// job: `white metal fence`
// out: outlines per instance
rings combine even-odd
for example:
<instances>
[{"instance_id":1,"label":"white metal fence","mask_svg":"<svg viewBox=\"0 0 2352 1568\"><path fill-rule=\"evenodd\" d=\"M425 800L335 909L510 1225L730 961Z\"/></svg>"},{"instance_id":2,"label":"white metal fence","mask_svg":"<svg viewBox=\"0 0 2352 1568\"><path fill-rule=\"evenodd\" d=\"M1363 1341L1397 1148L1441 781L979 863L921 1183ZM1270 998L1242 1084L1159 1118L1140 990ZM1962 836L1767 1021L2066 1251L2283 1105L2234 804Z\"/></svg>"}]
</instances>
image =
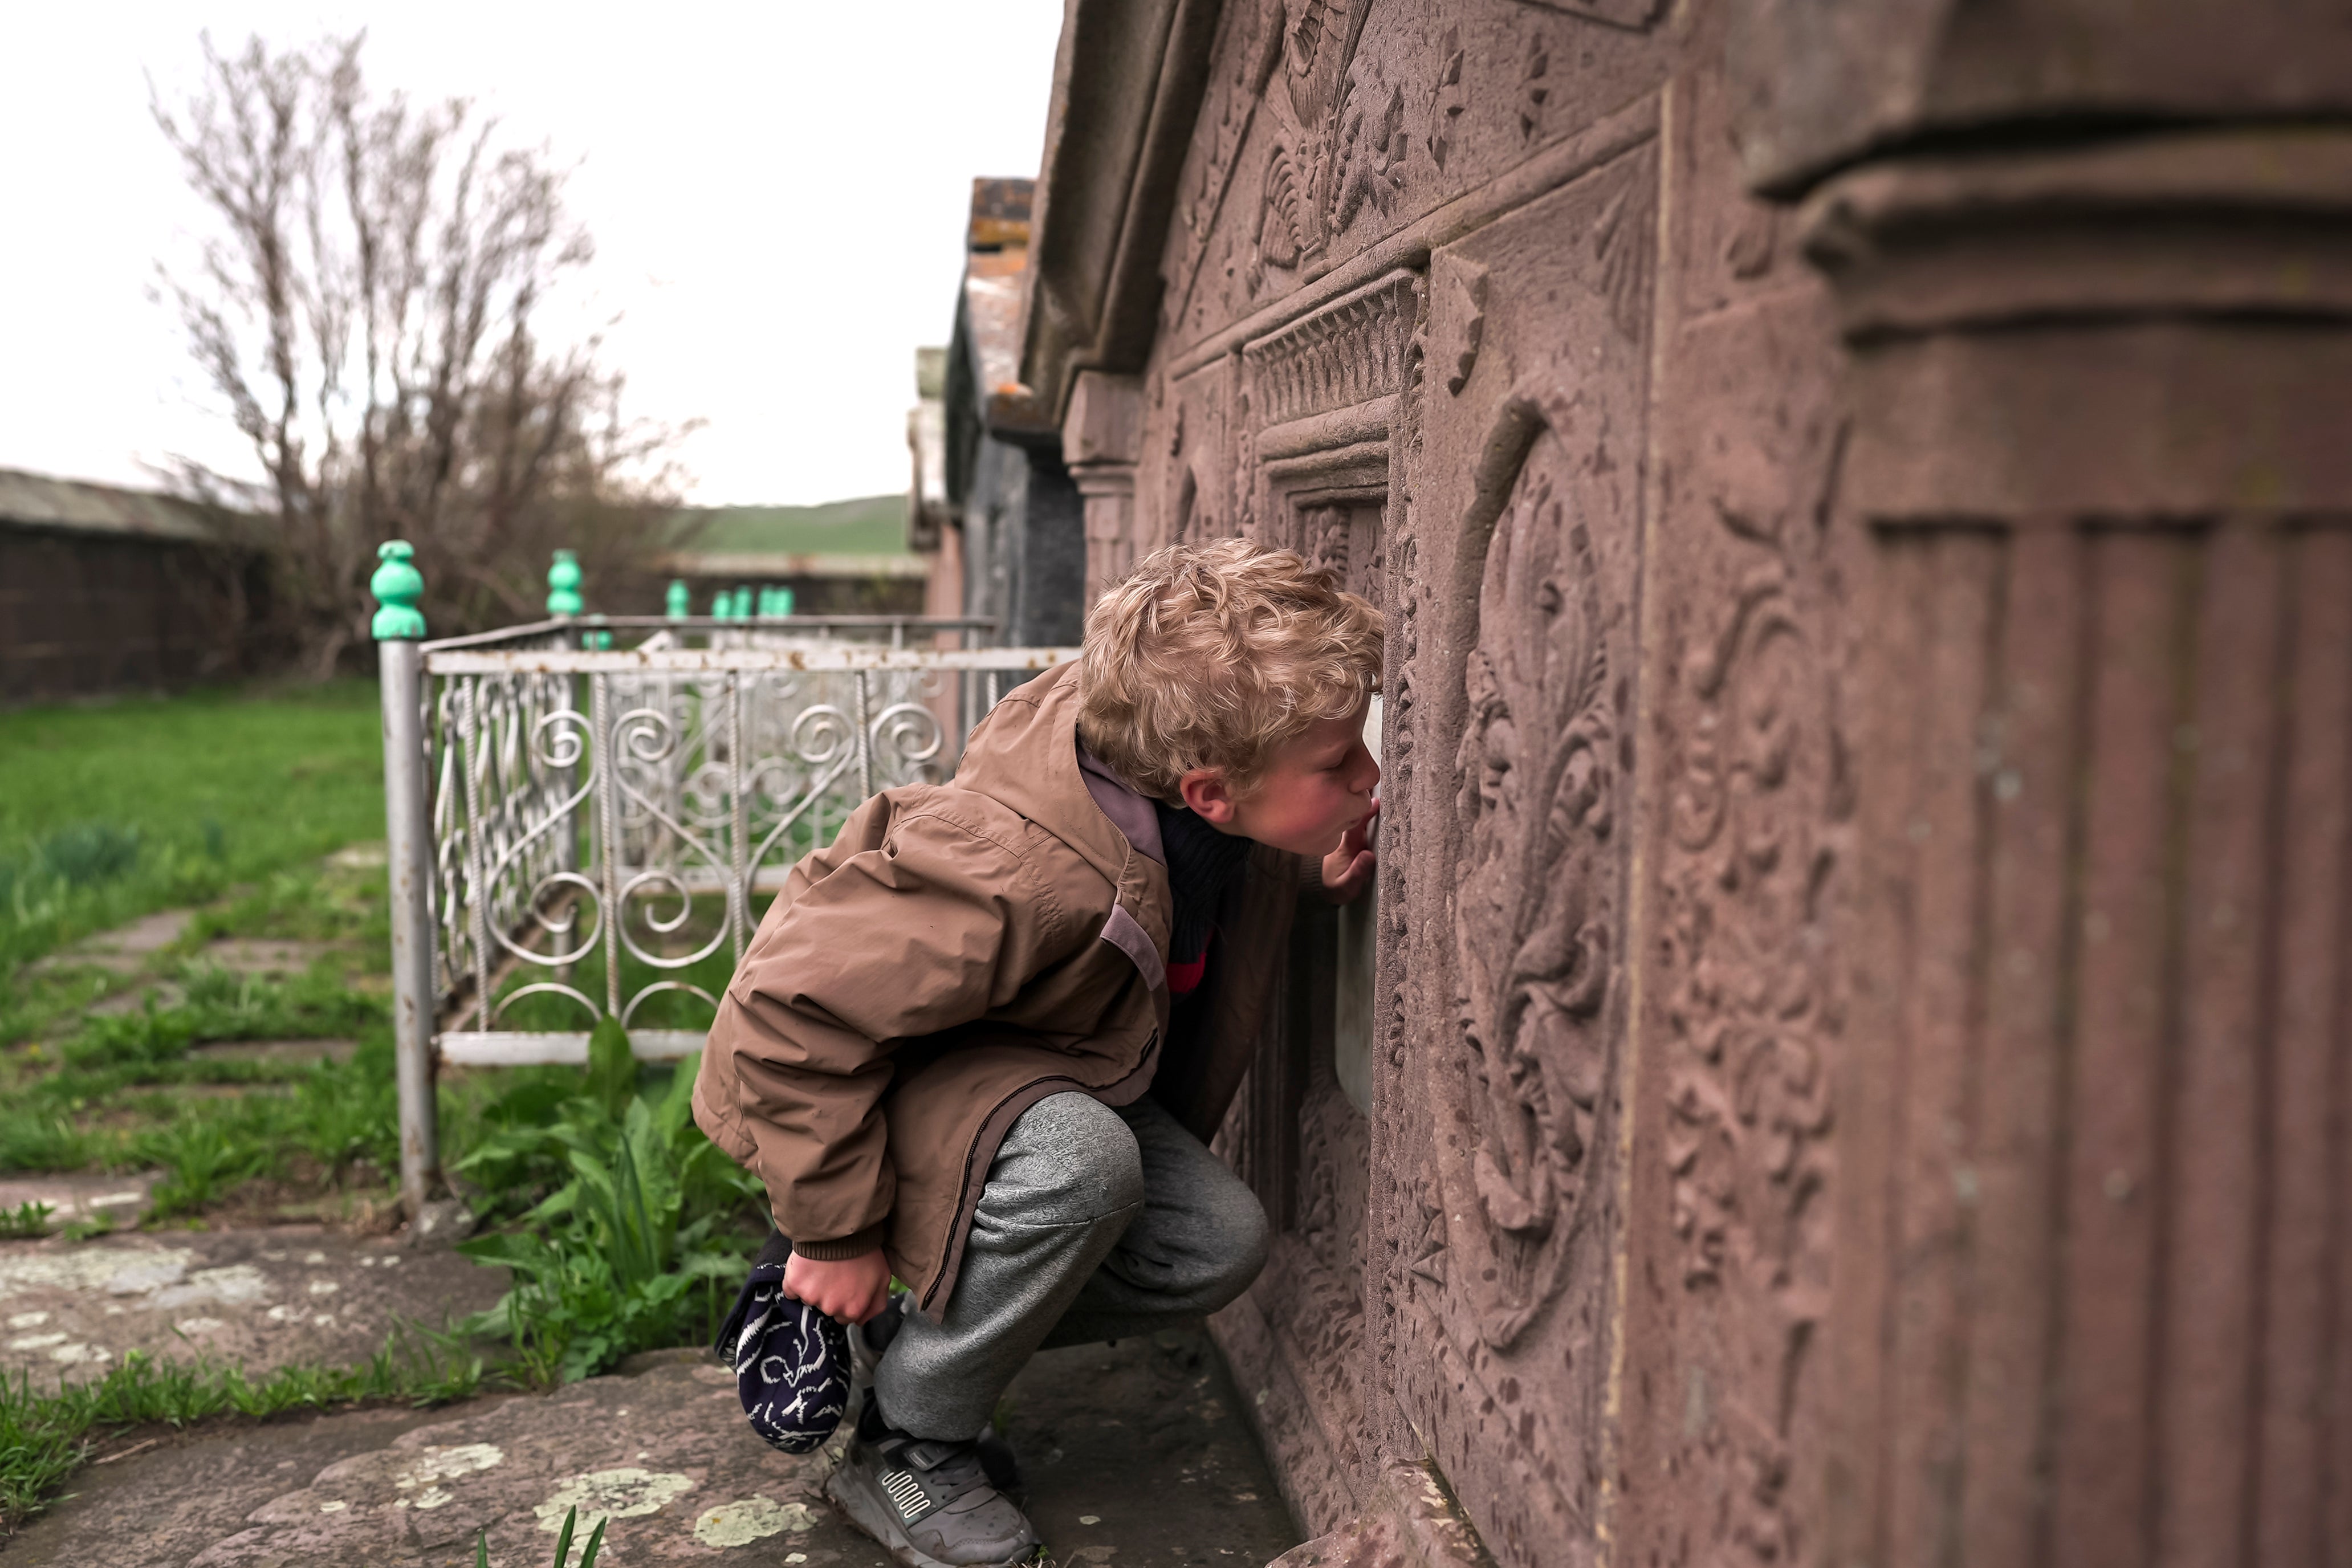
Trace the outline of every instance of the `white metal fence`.
<instances>
[{"instance_id":1,"label":"white metal fence","mask_svg":"<svg viewBox=\"0 0 2352 1568\"><path fill-rule=\"evenodd\" d=\"M786 617L760 622L646 618L549 622L467 639L381 642L404 1195L414 1213L438 1178L432 1081L437 1065L583 1061L594 1025L617 1018L640 1058L677 1058L699 1050L718 996L757 923L757 904L811 847L829 841L845 814L879 789L951 776L967 730L1013 683L1076 654L1076 649L968 647L987 622L886 617Z\"/></svg>"}]
</instances>

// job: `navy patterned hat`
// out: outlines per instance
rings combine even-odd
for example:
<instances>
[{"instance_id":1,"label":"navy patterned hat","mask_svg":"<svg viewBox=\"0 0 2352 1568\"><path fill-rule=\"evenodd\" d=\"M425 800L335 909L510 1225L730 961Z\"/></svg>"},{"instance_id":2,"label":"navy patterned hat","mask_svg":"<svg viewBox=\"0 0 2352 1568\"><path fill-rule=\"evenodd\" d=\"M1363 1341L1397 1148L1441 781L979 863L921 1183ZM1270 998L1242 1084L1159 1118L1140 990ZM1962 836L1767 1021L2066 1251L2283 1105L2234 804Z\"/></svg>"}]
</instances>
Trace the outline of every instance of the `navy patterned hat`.
<instances>
[{"instance_id":1,"label":"navy patterned hat","mask_svg":"<svg viewBox=\"0 0 2352 1568\"><path fill-rule=\"evenodd\" d=\"M752 1427L767 1442L786 1452L803 1453L816 1448L831 1436L848 1406L853 1366L845 1326L813 1306L783 1296L782 1286L792 1247L784 1237L772 1233L758 1257L713 1349L736 1370L741 1404Z\"/></svg>"}]
</instances>

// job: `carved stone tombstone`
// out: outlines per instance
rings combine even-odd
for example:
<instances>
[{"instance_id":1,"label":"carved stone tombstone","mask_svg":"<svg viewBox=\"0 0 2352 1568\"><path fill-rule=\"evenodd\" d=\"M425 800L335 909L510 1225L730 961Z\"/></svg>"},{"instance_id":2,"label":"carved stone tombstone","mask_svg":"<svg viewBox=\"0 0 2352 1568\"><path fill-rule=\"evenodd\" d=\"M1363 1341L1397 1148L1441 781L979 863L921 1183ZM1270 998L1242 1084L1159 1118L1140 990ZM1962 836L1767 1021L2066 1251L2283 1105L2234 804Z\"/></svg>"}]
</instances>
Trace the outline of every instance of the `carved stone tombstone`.
<instances>
[{"instance_id":1,"label":"carved stone tombstone","mask_svg":"<svg viewBox=\"0 0 2352 1568\"><path fill-rule=\"evenodd\" d=\"M1141 0L1076 6L1046 166L1042 268L1022 381L1062 409L1081 370L1137 389L1130 537L1102 539L1098 573L1167 539L1243 534L1323 561L1387 612L1381 844L1370 998L1328 910L1304 908L1282 1005L1220 1139L1280 1232L1266 1275L1213 1323L1318 1563L1887 1564L2344 1561L2352 1521L2352 1239L2339 1127L2352 1121L2344 931L2352 928L2352 281L2339 243L2352 200L2352 36L2285 0L2143 8L1833 0ZM1369 1095L1340 1070L1370 1014Z\"/></svg>"}]
</instances>

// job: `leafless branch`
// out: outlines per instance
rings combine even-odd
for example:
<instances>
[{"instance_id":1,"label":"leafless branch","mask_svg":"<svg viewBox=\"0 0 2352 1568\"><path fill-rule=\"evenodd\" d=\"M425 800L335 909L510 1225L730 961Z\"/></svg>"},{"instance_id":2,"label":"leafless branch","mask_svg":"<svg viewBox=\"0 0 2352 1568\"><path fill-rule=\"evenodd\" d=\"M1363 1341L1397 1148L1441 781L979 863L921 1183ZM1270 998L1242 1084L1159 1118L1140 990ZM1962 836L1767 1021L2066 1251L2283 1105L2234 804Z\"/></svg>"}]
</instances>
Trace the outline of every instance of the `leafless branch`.
<instances>
[{"instance_id":1,"label":"leafless branch","mask_svg":"<svg viewBox=\"0 0 2352 1568\"><path fill-rule=\"evenodd\" d=\"M152 114L213 223L191 266L164 279L194 358L267 476L258 489L184 463L185 487L250 507L247 528L272 562L268 629L286 656L322 674L365 643L365 584L378 543L396 536L415 545L429 588L425 610L436 630L459 631L534 611L552 547L579 549L593 580L614 580L657 548L678 486L672 451L680 431L625 418L622 377L601 364L602 341L550 342L538 324L593 256L593 244L563 206L563 175L546 149L512 146L464 99L418 106L400 93L371 94L361 68L364 34L277 53L257 37L229 55L204 37L205 85L182 106L150 93Z\"/></svg>"}]
</instances>

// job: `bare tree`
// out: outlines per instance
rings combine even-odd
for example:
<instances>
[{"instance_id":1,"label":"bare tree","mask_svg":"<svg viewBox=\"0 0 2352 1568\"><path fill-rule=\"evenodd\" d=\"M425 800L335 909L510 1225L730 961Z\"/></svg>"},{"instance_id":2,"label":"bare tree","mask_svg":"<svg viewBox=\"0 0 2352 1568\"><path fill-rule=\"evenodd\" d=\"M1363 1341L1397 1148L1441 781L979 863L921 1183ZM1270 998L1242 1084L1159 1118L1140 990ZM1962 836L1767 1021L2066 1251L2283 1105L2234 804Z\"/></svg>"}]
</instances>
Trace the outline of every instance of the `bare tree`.
<instances>
[{"instance_id":1,"label":"bare tree","mask_svg":"<svg viewBox=\"0 0 2352 1568\"><path fill-rule=\"evenodd\" d=\"M544 150L507 146L465 99L418 107L398 93L373 96L362 79L362 35L281 53L257 38L226 57L205 37L205 84L176 111L151 94L153 115L215 223L192 269L164 278L197 361L254 449L267 481L257 486L184 462L184 479L201 495L245 506L247 529L273 562L267 630L310 673L328 674L366 638L365 584L378 543L396 536L415 545L429 590L425 608L437 633L534 614L552 547L577 548L593 583L614 583L666 542L677 475L667 455L679 432L624 418L622 377L600 364L598 334L551 343L537 323L593 256L589 235L564 212L562 176Z\"/></svg>"}]
</instances>

